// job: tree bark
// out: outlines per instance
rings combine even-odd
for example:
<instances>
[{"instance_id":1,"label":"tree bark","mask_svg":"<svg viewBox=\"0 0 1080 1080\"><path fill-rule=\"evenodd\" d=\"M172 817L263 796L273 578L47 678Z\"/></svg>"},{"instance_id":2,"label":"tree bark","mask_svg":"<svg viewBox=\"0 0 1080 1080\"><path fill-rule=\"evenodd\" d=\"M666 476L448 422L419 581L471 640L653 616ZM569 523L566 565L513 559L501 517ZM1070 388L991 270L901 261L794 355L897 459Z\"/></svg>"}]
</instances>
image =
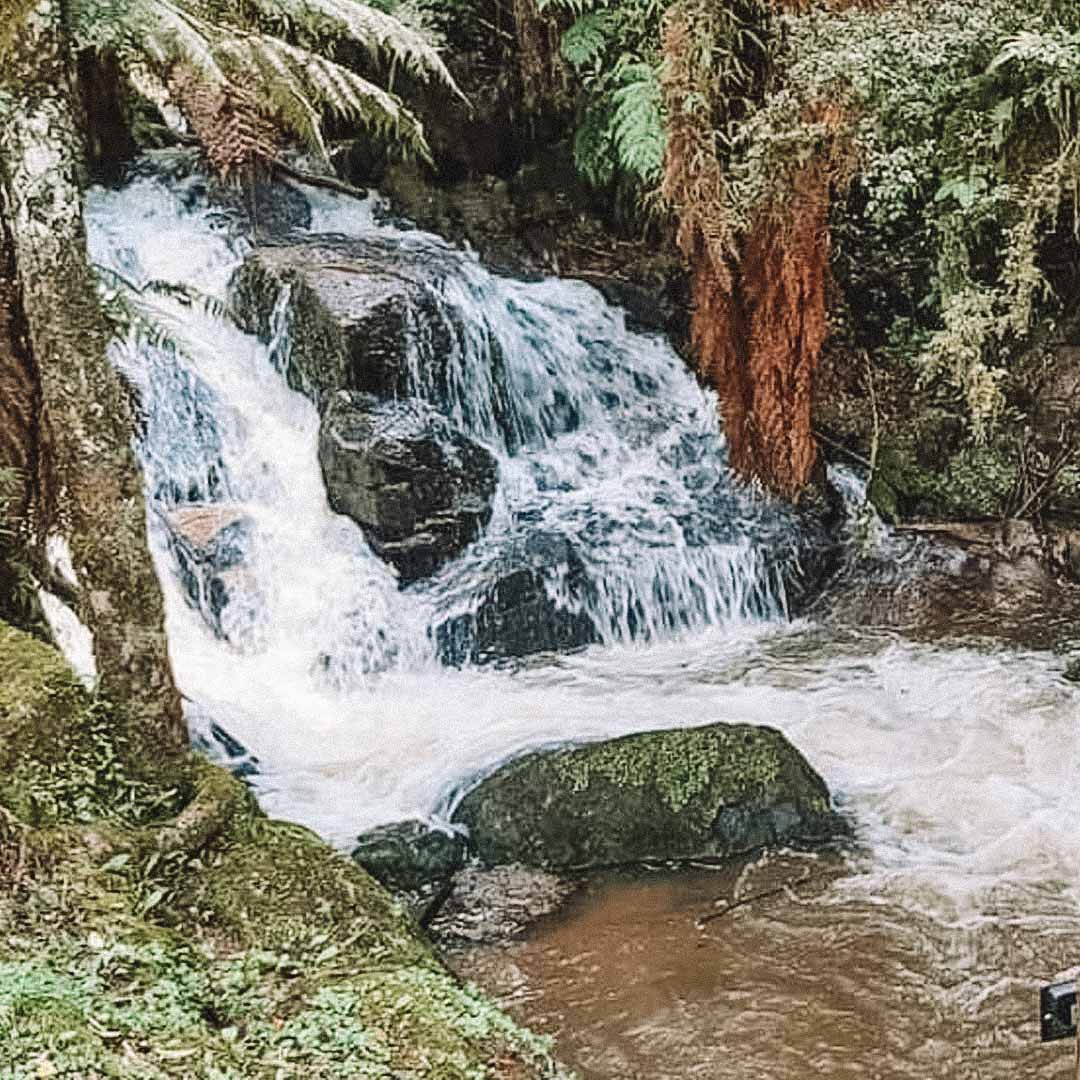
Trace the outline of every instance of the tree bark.
<instances>
[{"instance_id":1,"label":"tree bark","mask_svg":"<svg viewBox=\"0 0 1080 1080\"><path fill-rule=\"evenodd\" d=\"M87 259L82 206L83 141L79 127L73 62L61 29L59 0L39 0L24 20L5 57L0 84L0 211L10 236L30 348L40 383L37 425L52 432L50 448L53 490L39 497L39 530L59 533L68 539L79 580L78 614L94 633L95 654L103 691L136 711L170 749L182 746L187 740L166 648L162 597L146 543L146 519L141 476L132 448L134 410L130 394L106 356L110 336Z\"/></svg>"}]
</instances>

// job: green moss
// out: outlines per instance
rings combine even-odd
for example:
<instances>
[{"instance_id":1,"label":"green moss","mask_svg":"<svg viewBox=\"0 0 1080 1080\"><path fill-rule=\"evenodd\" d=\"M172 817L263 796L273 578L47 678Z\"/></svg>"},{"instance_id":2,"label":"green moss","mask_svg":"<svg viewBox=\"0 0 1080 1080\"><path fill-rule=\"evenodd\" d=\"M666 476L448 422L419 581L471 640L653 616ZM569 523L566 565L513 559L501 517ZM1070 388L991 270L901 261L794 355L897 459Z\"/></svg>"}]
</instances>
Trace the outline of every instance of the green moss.
<instances>
[{"instance_id":1,"label":"green moss","mask_svg":"<svg viewBox=\"0 0 1080 1080\"><path fill-rule=\"evenodd\" d=\"M268 951L236 953L193 947L175 938L146 943L133 936L61 935L29 959L0 948L0 1077L244 1077L415 1077L419 1080L483 1080L496 1054L510 1052L536 1065L536 1075L560 1075L550 1063L548 1043L522 1031L477 994L437 970L406 968L355 977L315 970Z\"/></svg>"},{"instance_id":2,"label":"green moss","mask_svg":"<svg viewBox=\"0 0 1080 1080\"><path fill-rule=\"evenodd\" d=\"M245 788L223 770L193 756L152 754L125 712L87 694L53 649L0 623L0 924L0 1080L57 1076L95 1078L292 1078L353 1077L476 1080L499 1073L495 1062L513 1062L516 1076L561 1076L545 1045L449 976L407 916L371 877L303 828L265 819Z\"/></svg>"},{"instance_id":3,"label":"green moss","mask_svg":"<svg viewBox=\"0 0 1080 1080\"><path fill-rule=\"evenodd\" d=\"M670 731L662 738L612 740L584 754L571 751L554 756L553 765L577 793L587 789L595 775L619 787L654 787L665 805L677 813L696 802L697 808L711 819L718 806L728 801L740 801L772 784L781 774L780 747L772 732L765 729L718 729L711 727Z\"/></svg>"},{"instance_id":4,"label":"green moss","mask_svg":"<svg viewBox=\"0 0 1080 1080\"><path fill-rule=\"evenodd\" d=\"M192 877L175 903L177 911L243 947L260 946L307 955L325 948L347 948L367 965L428 962L431 954L418 938L407 916L383 888L349 858L335 852L309 831L298 826L255 817L243 823L204 857L202 872Z\"/></svg>"},{"instance_id":5,"label":"green moss","mask_svg":"<svg viewBox=\"0 0 1080 1080\"><path fill-rule=\"evenodd\" d=\"M469 829L470 847L487 866L516 862L547 868L607 866L638 862L723 858L774 843L815 843L845 833L845 825L830 809L826 786L793 746L776 730L746 725L715 724L693 729L649 732L576 748L532 754L506 765L464 797L453 818Z\"/></svg>"},{"instance_id":6,"label":"green moss","mask_svg":"<svg viewBox=\"0 0 1080 1080\"><path fill-rule=\"evenodd\" d=\"M173 815L182 803L186 792L187 776L156 776L136 759L149 760L122 710L88 695L57 651L24 633L0 624L0 802L28 824L36 826L81 823L105 820L139 824Z\"/></svg>"}]
</instances>

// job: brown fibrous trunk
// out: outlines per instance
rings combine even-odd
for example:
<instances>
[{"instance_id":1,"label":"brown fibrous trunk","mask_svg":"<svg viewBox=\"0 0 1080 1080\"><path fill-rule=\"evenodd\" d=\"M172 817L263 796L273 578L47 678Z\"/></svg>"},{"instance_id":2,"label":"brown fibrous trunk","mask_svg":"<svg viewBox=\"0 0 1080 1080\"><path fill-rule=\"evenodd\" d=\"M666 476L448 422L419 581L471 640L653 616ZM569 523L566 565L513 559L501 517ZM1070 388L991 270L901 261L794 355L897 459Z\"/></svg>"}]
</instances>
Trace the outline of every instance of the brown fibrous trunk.
<instances>
[{"instance_id":1,"label":"brown fibrous trunk","mask_svg":"<svg viewBox=\"0 0 1080 1080\"><path fill-rule=\"evenodd\" d=\"M815 157L794 169L744 229L734 225L727 207L723 171L716 149L714 122L707 110L683 104L721 95L723 89L701 82L710 76L694 69L690 57L700 30L684 7L669 18L664 31L665 85L669 132L663 191L679 218L678 243L691 268L693 297L691 336L696 363L704 380L716 390L728 441L730 461L737 474L794 501L812 480L818 455L811 424L814 380L828 328L827 294L830 259L828 212L834 168L827 157ZM826 108L815 119L838 126L839 118Z\"/></svg>"}]
</instances>

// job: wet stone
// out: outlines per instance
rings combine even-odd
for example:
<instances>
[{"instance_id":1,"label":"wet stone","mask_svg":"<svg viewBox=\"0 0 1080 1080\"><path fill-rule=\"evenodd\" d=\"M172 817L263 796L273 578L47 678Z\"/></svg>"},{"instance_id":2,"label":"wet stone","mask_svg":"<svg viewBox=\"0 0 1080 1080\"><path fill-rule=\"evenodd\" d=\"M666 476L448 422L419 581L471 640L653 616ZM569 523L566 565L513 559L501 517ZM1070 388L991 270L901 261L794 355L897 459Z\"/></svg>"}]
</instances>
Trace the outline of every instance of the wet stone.
<instances>
[{"instance_id":1,"label":"wet stone","mask_svg":"<svg viewBox=\"0 0 1080 1080\"><path fill-rule=\"evenodd\" d=\"M169 541L188 600L197 608L214 631L223 638L228 636L222 620L225 609L245 578L241 566L252 529L252 521L239 506L225 504L179 506L162 516L170 537Z\"/></svg>"},{"instance_id":2,"label":"wet stone","mask_svg":"<svg viewBox=\"0 0 1080 1080\"><path fill-rule=\"evenodd\" d=\"M599 642L601 636L591 616L581 606L588 591L588 576L583 562L567 539L554 534L536 533L509 542L484 569L487 582L481 596L469 612L454 616L435 627L437 651L444 663L453 666L529 656L538 652L570 650ZM567 598L564 603L554 597L547 584L556 578L561 582L557 594Z\"/></svg>"},{"instance_id":3,"label":"wet stone","mask_svg":"<svg viewBox=\"0 0 1080 1080\"><path fill-rule=\"evenodd\" d=\"M462 865L465 854L465 841L461 835L438 830L418 821L406 821L378 827L359 836L351 854L353 859L378 881L397 896L420 922L424 923L433 916L449 893L454 875Z\"/></svg>"},{"instance_id":4,"label":"wet stone","mask_svg":"<svg viewBox=\"0 0 1080 1080\"><path fill-rule=\"evenodd\" d=\"M373 551L396 568L404 583L427 577L475 540L489 521L498 480L498 466L492 453L462 434L432 408L415 399L381 402L371 396L339 392L332 400L324 416L320 433L319 456L330 503L335 511L349 516L361 526Z\"/></svg>"},{"instance_id":5,"label":"wet stone","mask_svg":"<svg viewBox=\"0 0 1080 1080\"><path fill-rule=\"evenodd\" d=\"M715 724L697 728L643 733L577 747L533 753L504 765L465 796L452 819L468 829L470 849L486 867L514 863L544 868L594 868L654 862L721 860L770 845L813 846L849 833L849 825L832 809L829 793L823 781L785 737L773 729L749 725Z\"/></svg>"}]
</instances>

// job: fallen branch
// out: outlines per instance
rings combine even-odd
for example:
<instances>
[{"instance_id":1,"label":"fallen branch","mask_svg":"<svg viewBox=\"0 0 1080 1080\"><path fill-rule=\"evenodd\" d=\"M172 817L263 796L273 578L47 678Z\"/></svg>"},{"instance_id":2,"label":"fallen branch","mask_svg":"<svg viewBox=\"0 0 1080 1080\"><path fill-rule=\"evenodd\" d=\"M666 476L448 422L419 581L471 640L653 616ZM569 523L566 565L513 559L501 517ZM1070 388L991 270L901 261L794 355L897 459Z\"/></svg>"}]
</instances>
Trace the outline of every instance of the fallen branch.
<instances>
[{"instance_id":1,"label":"fallen branch","mask_svg":"<svg viewBox=\"0 0 1080 1080\"><path fill-rule=\"evenodd\" d=\"M703 915L695 919L695 926L700 929L710 923L726 916L738 909L759 901L785 895L793 902L800 902L794 891L794 887L805 883L813 877L813 871L808 867L800 878L793 882L786 882L776 887L735 900L729 901L715 901L726 905L720 910Z\"/></svg>"},{"instance_id":2,"label":"fallen branch","mask_svg":"<svg viewBox=\"0 0 1080 1080\"><path fill-rule=\"evenodd\" d=\"M267 162L273 172L303 185L326 189L358 199L364 199L369 194L367 190L355 187L335 178L319 175L295 168L279 158L268 158Z\"/></svg>"}]
</instances>

